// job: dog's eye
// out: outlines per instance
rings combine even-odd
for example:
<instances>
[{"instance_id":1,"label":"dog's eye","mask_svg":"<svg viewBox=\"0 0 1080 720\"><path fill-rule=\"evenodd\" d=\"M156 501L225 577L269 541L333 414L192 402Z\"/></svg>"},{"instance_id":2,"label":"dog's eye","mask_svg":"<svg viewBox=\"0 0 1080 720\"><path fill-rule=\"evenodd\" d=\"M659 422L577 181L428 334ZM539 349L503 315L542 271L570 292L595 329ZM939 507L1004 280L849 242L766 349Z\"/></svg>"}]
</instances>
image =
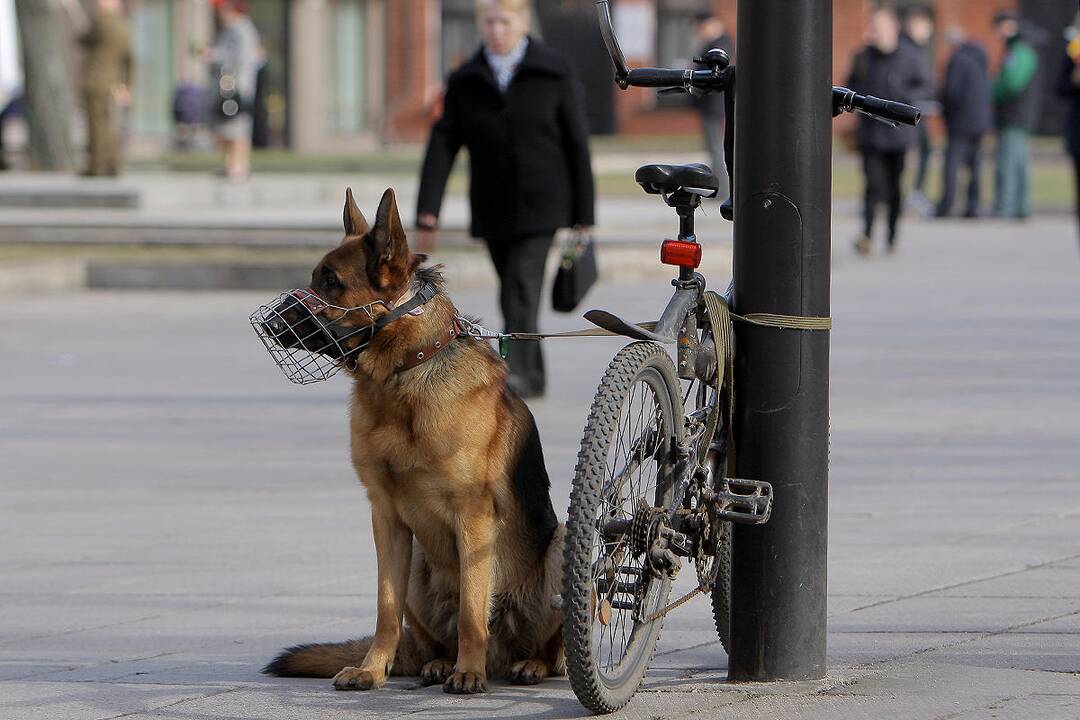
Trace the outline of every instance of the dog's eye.
<instances>
[{"instance_id":1,"label":"dog's eye","mask_svg":"<svg viewBox=\"0 0 1080 720\"><path fill-rule=\"evenodd\" d=\"M340 287L340 281L336 274L332 271L328 270L324 270L322 277L322 284L328 289L332 289Z\"/></svg>"}]
</instances>

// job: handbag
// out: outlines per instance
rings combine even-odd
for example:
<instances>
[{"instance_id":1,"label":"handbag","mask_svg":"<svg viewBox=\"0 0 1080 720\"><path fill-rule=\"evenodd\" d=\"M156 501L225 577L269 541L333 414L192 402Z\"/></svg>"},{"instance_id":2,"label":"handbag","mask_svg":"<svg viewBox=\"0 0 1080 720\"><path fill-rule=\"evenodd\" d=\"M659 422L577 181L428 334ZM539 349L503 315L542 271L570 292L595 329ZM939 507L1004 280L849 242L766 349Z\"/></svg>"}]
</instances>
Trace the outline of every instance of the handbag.
<instances>
[{"instance_id":1,"label":"handbag","mask_svg":"<svg viewBox=\"0 0 1080 720\"><path fill-rule=\"evenodd\" d=\"M561 261L557 272L552 290L552 306L555 311L567 313L574 311L597 280L598 272L594 238L584 233L575 233L564 247Z\"/></svg>"},{"instance_id":2,"label":"handbag","mask_svg":"<svg viewBox=\"0 0 1080 720\"><path fill-rule=\"evenodd\" d=\"M251 109L241 96L237 88L236 77L232 73L224 71L219 75L217 86L218 94L214 108L219 119L224 120L232 119L242 112L247 112Z\"/></svg>"}]
</instances>

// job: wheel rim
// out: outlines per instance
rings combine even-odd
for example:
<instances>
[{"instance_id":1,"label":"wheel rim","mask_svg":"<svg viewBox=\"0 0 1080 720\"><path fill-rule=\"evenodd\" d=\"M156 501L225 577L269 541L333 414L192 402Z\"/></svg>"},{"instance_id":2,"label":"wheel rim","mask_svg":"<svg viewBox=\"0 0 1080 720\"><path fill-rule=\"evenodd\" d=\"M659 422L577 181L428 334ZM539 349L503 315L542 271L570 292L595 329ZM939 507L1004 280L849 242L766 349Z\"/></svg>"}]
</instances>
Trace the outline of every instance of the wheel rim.
<instances>
[{"instance_id":1,"label":"wheel rim","mask_svg":"<svg viewBox=\"0 0 1080 720\"><path fill-rule=\"evenodd\" d=\"M654 629L654 624L636 621L633 609L617 606L628 602L639 609L639 617L646 617L660 608L667 598L671 582L665 577L656 577L649 570L643 554L635 556L630 546L630 532L606 537L600 529L613 520L632 521L640 498L650 505L669 508L673 472L674 415L664 377L653 368L646 368L635 379L621 408L618 424L608 443L604 479L593 528L591 561L592 577L591 647L598 675L604 684L613 688L622 686L629 675L638 670L640 654L649 650L648 640ZM632 594L617 591L626 584L635 585L640 605ZM600 609L606 599L611 604L608 608L608 622L602 622ZM614 571L629 568L632 572Z\"/></svg>"}]
</instances>

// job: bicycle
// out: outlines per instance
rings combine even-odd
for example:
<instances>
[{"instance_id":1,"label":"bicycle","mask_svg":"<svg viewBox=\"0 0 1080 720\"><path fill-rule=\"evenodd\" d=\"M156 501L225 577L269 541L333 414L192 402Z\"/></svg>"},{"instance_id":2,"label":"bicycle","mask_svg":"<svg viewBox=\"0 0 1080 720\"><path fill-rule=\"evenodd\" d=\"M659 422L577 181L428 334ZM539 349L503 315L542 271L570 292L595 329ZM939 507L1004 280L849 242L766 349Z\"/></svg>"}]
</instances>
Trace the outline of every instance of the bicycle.
<instances>
[{"instance_id":1,"label":"bicycle","mask_svg":"<svg viewBox=\"0 0 1080 720\"><path fill-rule=\"evenodd\" d=\"M584 317L603 329L635 340L616 354L600 382L584 430L574 477L566 529L562 602L564 616L563 635L570 683L580 702L595 713L611 713L626 704L636 692L646 672L667 613L697 595L709 593L720 643L728 651L730 615L731 523L762 524L769 520L774 495L768 481L729 477L727 462L732 450L733 374L732 286L723 296L707 289L706 279L697 271L703 252L695 233L694 217L703 199L717 196L720 183L707 165L643 165L635 175L645 193L659 195L680 217L679 239L663 241L660 261L679 268L675 291L657 322L635 325L607 311L591 310ZM653 87L665 92L725 92L729 119L734 118L735 70L722 50L711 50L698 60L706 69L627 68L612 26L607 0L597 1L601 32L615 68L618 87ZM921 119L917 108L833 87L833 113L856 111L886 122L915 124ZM696 589L670 603L670 590L685 558L695 565ZM819 330L810 319L771 316L738 319L776 326ZM734 123L730 121L724 157L731 176ZM730 199L722 208L723 217L734 219ZM676 363L665 347L676 344Z\"/></svg>"}]
</instances>

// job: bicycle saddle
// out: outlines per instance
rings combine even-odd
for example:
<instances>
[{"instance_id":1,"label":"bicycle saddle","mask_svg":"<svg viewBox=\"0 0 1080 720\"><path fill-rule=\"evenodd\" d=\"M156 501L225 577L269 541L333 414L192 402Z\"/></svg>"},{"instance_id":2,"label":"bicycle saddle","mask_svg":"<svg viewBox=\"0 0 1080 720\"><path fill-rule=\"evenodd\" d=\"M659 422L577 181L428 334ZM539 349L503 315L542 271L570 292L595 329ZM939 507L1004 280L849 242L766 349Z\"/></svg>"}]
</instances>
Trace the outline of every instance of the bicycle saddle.
<instances>
[{"instance_id":1,"label":"bicycle saddle","mask_svg":"<svg viewBox=\"0 0 1080 720\"><path fill-rule=\"evenodd\" d=\"M670 194L679 191L708 198L716 197L719 187L719 181L707 165L695 163L683 165L672 165L654 164L642 166L637 170L635 179L645 192L651 194Z\"/></svg>"}]
</instances>

